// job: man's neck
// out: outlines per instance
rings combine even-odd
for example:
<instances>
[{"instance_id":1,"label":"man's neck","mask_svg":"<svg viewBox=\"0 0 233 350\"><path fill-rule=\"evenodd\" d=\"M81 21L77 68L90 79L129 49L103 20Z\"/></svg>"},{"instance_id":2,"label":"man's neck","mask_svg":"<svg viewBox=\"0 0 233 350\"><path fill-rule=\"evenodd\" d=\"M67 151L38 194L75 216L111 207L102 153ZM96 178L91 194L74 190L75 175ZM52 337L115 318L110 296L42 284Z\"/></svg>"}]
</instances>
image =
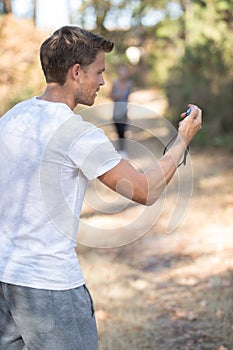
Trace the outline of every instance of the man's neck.
<instances>
[{"instance_id":1,"label":"man's neck","mask_svg":"<svg viewBox=\"0 0 233 350\"><path fill-rule=\"evenodd\" d=\"M52 102L56 102L65 103L72 111L75 107L75 103L72 94L69 93L69 90L66 84L62 86L56 83L48 83L44 92L41 96L38 97L38 99L44 100Z\"/></svg>"}]
</instances>

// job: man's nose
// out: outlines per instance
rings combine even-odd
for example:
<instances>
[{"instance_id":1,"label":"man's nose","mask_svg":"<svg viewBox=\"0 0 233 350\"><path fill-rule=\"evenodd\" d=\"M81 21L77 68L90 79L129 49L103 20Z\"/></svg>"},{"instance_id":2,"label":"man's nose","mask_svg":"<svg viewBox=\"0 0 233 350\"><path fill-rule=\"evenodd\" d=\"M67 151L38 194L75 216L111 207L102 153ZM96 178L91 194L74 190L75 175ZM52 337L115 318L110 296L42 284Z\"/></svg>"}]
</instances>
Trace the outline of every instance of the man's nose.
<instances>
[{"instance_id":1,"label":"man's nose","mask_svg":"<svg viewBox=\"0 0 233 350\"><path fill-rule=\"evenodd\" d=\"M101 76L99 82L99 84L100 86L105 85L105 81L103 77L104 76Z\"/></svg>"}]
</instances>

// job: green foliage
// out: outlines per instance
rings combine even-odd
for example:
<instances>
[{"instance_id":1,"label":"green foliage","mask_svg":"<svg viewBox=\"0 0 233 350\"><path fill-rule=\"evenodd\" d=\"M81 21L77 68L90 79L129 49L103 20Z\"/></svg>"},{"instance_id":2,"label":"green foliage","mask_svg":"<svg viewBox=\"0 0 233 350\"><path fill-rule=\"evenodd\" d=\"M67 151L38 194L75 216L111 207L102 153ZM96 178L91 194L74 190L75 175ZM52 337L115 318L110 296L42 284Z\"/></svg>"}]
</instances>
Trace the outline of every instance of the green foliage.
<instances>
[{"instance_id":1,"label":"green foliage","mask_svg":"<svg viewBox=\"0 0 233 350\"><path fill-rule=\"evenodd\" d=\"M195 4L192 10L192 21L187 28L186 38L188 39L184 48L184 54L174 64L170 70L166 87L170 108L170 117L176 124L181 110L189 102L198 104L204 109L204 119L207 126L210 138L215 139L219 134L228 133L233 129L233 120L232 116L233 104L233 77L232 60L233 62L232 48L233 42L230 33L232 23L228 22L225 18L229 19L228 13L229 7L229 3L225 1L206 1L204 9L200 4Z\"/></svg>"},{"instance_id":2,"label":"green foliage","mask_svg":"<svg viewBox=\"0 0 233 350\"><path fill-rule=\"evenodd\" d=\"M39 63L39 47L44 37L44 33L38 32L31 22L26 20L16 20L11 16L5 15L0 18L0 91L1 97L0 112L0 116L16 103L21 101L34 95L38 95L42 90L42 86L44 86L44 80Z\"/></svg>"},{"instance_id":3,"label":"green foliage","mask_svg":"<svg viewBox=\"0 0 233 350\"><path fill-rule=\"evenodd\" d=\"M178 63L172 67L167 85L168 96L170 101L174 108L184 101L192 101L200 104L204 107L205 106L208 115L216 114L216 112L219 108L223 112L225 102L231 103L232 81L229 75L231 68L226 63L224 59L224 45L217 47L213 40L207 40L203 43L197 44L191 47L187 47L184 55Z\"/></svg>"},{"instance_id":4,"label":"green foliage","mask_svg":"<svg viewBox=\"0 0 233 350\"><path fill-rule=\"evenodd\" d=\"M140 48L142 54L139 64L131 66L135 87L141 88L151 86L165 90L169 103L168 113L176 125L181 111L186 108L188 102L196 103L204 109L204 119L206 130L195 138L202 144L224 144L229 142L233 123L232 113L233 105L233 54L232 50L233 44L233 0L144 0L81 0L81 7L72 15L75 23L109 38L115 42L115 50L107 56L109 78L113 76L116 66L121 63L130 64L125 51L130 46L136 46ZM43 83L41 78L35 78L35 71L41 73L35 60L39 58L35 53L39 46L39 42L34 45L36 33L27 36L20 41L29 44L34 50L27 50L21 45L19 50L13 39L19 35L9 34L9 40L6 34L14 27L10 24L8 28L4 21L0 21L1 61L0 68L1 75L0 82L1 95L4 102L0 109L1 113L8 107L22 99L40 90ZM14 71L8 57L10 52L14 57ZM21 27L16 33L22 33Z\"/></svg>"}]
</instances>

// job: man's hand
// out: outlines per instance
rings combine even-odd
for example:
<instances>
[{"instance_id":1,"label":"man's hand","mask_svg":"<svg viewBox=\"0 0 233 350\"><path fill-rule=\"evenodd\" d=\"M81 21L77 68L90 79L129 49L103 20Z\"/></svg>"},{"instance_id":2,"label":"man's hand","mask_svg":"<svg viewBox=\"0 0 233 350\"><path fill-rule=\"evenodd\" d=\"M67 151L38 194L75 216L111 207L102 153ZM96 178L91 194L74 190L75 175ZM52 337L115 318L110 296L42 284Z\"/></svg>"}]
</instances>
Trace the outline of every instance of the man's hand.
<instances>
[{"instance_id":1,"label":"man's hand","mask_svg":"<svg viewBox=\"0 0 233 350\"><path fill-rule=\"evenodd\" d=\"M181 114L181 118L184 118L179 124L178 132L180 136L183 140L186 145L188 145L197 132L201 129L202 125L202 113L201 109L196 106L197 105L189 104L188 107L191 108L191 112L189 116L186 117L186 112L185 112Z\"/></svg>"}]
</instances>

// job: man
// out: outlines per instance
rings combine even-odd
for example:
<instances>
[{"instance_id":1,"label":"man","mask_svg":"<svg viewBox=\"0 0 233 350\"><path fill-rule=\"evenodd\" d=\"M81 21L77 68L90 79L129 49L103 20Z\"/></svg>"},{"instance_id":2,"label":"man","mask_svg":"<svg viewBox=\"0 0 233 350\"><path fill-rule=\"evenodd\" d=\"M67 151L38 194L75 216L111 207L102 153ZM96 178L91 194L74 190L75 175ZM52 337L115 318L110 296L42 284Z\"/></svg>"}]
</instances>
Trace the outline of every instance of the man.
<instances>
[{"instance_id":1,"label":"man","mask_svg":"<svg viewBox=\"0 0 233 350\"><path fill-rule=\"evenodd\" d=\"M47 84L42 96L34 97L15 106L0 119L1 158L0 189L1 193L0 212L0 349L87 350L97 349L97 333L92 300L87 288L75 253L76 235L81 207L88 181L97 178L110 188L135 201L147 205L154 203L174 174L186 147L201 126L201 112L198 107L191 105L192 113L180 123L178 136L171 149L150 170L143 174L136 171L127 160L122 159L102 131L73 113L75 106L80 103L90 106L94 103L97 92L104 83L103 74L105 67L105 53L112 51L113 43L78 27L67 26L58 30L42 44L40 53L41 61Z\"/></svg>"},{"instance_id":2,"label":"man","mask_svg":"<svg viewBox=\"0 0 233 350\"><path fill-rule=\"evenodd\" d=\"M119 148L118 150L122 157L127 158L127 153L125 147L125 136L126 126L128 115L127 117L128 112L127 107L129 96L132 91L132 83L129 79L127 66L122 65L118 67L118 77L113 83L111 94L111 97L114 102L113 119L118 136L119 142Z\"/></svg>"}]
</instances>

